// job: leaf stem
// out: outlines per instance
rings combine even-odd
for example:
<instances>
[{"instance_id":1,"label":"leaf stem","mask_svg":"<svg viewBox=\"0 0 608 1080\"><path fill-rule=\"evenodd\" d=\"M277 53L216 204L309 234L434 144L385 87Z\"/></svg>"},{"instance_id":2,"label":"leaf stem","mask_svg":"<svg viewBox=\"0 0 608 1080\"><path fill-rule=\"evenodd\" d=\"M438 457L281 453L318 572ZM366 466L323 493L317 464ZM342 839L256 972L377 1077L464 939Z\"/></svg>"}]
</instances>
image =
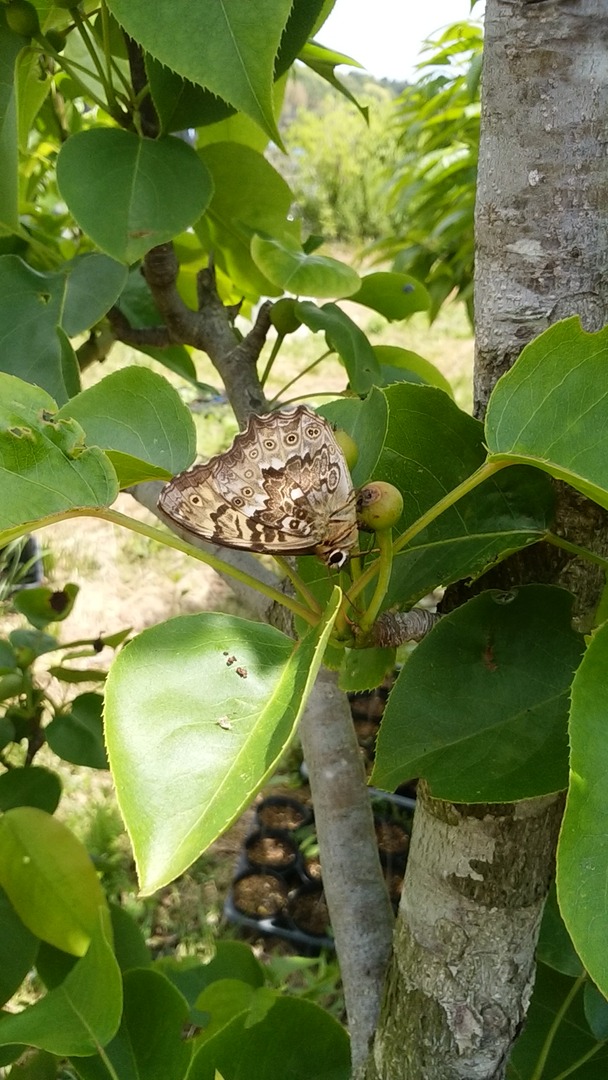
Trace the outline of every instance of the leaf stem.
<instances>
[{"instance_id":1,"label":"leaf stem","mask_svg":"<svg viewBox=\"0 0 608 1080\"><path fill-rule=\"evenodd\" d=\"M272 347L271 353L267 362L260 380L261 387L264 387L271 371L273 365L283 343L285 336L279 334L276 339Z\"/></svg>"},{"instance_id":2,"label":"leaf stem","mask_svg":"<svg viewBox=\"0 0 608 1080\"><path fill-rule=\"evenodd\" d=\"M36 38L40 43L43 51L55 61L58 67L71 77L82 90L99 108L108 113L120 123L120 116L112 113L107 102L94 91L91 87L86 85L79 76L78 72L82 72L89 78L99 81L94 73L76 61L68 60L61 54L57 52L44 35L40 35Z\"/></svg>"},{"instance_id":3,"label":"leaf stem","mask_svg":"<svg viewBox=\"0 0 608 1080\"><path fill-rule=\"evenodd\" d=\"M112 83L111 78L107 78L103 66L91 39L87 25L76 6L72 11L74 22L79 32L84 45L98 74L100 82L104 89L111 114L112 110L116 108L116 100Z\"/></svg>"},{"instance_id":4,"label":"leaf stem","mask_svg":"<svg viewBox=\"0 0 608 1080\"><path fill-rule=\"evenodd\" d=\"M311 371L334 351L332 349L328 349L298 373L281 388L270 401L270 405L273 405L285 391L292 387L296 382Z\"/></svg>"},{"instance_id":5,"label":"leaf stem","mask_svg":"<svg viewBox=\"0 0 608 1080\"><path fill-rule=\"evenodd\" d=\"M332 390L325 391L319 390L310 393L298 395L281 402L281 407L284 407L295 402L300 402L304 400L321 397L343 398L342 397L350 396L340 391Z\"/></svg>"},{"instance_id":6,"label":"leaf stem","mask_svg":"<svg viewBox=\"0 0 608 1080\"><path fill-rule=\"evenodd\" d=\"M297 572L290 564L288 559L278 555L274 555L273 557L280 568L300 595L312 610L319 615L321 614L321 608L318 602Z\"/></svg>"},{"instance_id":7,"label":"leaf stem","mask_svg":"<svg viewBox=\"0 0 608 1080\"><path fill-rule=\"evenodd\" d=\"M438 517L462 498L496 473L512 463L506 461L486 461L483 465L435 504L394 541L394 553L396 554L404 547L420 532Z\"/></svg>"},{"instance_id":8,"label":"leaf stem","mask_svg":"<svg viewBox=\"0 0 608 1080\"><path fill-rule=\"evenodd\" d=\"M564 1080L578 1071L582 1065L592 1058L599 1050L605 1048L607 1040L601 1040L594 1045L587 1053L583 1055L565 1070L556 1075L552 1080Z\"/></svg>"},{"instance_id":9,"label":"leaf stem","mask_svg":"<svg viewBox=\"0 0 608 1080\"><path fill-rule=\"evenodd\" d=\"M594 563L600 566L608 572L608 558L591 551L589 549L573 543L549 531L542 538L549 543L587 561Z\"/></svg>"},{"instance_id":10,"label":"leaf stem","mask_svg":"<svg viewBox=\"0 0 608 1080\"><path fill-rule=\"evenodd\" d=\"M136 532L164 545L184 553L208 565L217 572L225 576L230 576L264 595L274 602L282 605L312 626L316 626L319 620L317 615L293 598L209 553L202 551L171 533L162 531L157 528L107 507L100 508L80 508L57 515L53 520L64 520L69 518L89 516L103 519ZM27 523L29 532L50 523L48 520L41 523Z\"/></svg>"},{"instance_id":11,"label":"leaf stem","mask_svg":"<svg viewBox=\"0 0 608 1080\"><path fill-rule=\"evenodd\" d=\"M576 980L560 1006L549 1029L534 1069L530 1076L530 1080L541 1080L545 1065L555 1037L560 1026L575 997L585 982L587 977L586 973L582 973Z\"/></svg>"},{"instance_id":12,"label":"leaf stem","mask_svg":"<svg viewBox=\"0 0 608 1080\"><path fill-rule=\"evenodd\" d=\"M497 472L512 463L507 461L486 461L484 464L432 506L393 542L393 555L397 554L416 536L448 509L459 501L463 497ZM348 593L348 599L351 603L368 585L380 571L380 559L375 559L364 572Z\"/></svg>"},{"instance_id":13,"label":"leaf stem","mask_svg":"<svg viewBox=\"0 0 608 1080\"><path fill-rule=\"evenodd\" d=\"M102 23L103 39L103 48L107 71L107 77L110 82L112 81L112 73L114 73L122 83L123 87L130 100L132 97L132 88L113 56L111 51L109 13L105 0L102 0L100 7Z\"/></svg>"}]
</instances>

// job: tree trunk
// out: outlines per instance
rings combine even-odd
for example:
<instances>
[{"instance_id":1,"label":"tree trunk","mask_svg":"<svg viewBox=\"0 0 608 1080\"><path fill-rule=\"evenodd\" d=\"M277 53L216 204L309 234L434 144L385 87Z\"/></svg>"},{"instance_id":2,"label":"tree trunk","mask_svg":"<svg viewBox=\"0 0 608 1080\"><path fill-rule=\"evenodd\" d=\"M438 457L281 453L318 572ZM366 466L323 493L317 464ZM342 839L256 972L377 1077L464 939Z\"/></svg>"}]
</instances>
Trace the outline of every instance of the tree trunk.
<instances>
[{"instance_id":1,"label":"tree trunk","mask_svg":"<svg viewBox=\"0 0 608 1080\"><path fill-rule=\"evenodd\" d=\"M556 320L579 312L586 330L595 330L606 322L608 221L605 211L608 74L608 10L605 0L487 0L483 75L482 120L476 219L476 414L482 416L495 381L514 363L524 345ZM562 801L554 796L509 806L454 806L433 801L423 792L419 805L379 1028L365 1080L499 1080L504 1077L509 1050L524 1018L534 979L534 952L542 908L551 876ZM558 530L600 552L608 548L605 512L564 488L559 495ZM601 582L598 572L574 559L564 571L560 558L543 578L566 584L577 594L579 618L597 603ZM519 561L520 580L529 580L534 560L526 567L527 552Z\"/></svg>"},{"instance_id":2,"label":"tree trunk","mask_svg":"<svg viewBox=\"0 0 608 1080\"><path fill-rule=\"evenodd\" d=\"M554 796L493 807L455 805L431 799L421 783L394 946L394 954L386 986L381 1025L365 1078L372 1080L380 1077L392 1080L484 1080L501 1077L510 1047L523 1021L533 986L533 958L546 892L550 883L563 799Z\"/></svg>"},{"instance_id":3,"label":"tree trunk","mask_svg":"<svg viewBox=\"0 0 608 1080\"><path fill-rule=\"evenodd\" d=\"M487 0L482 93L482 121L476 211L476 265L475 294L476 364L475 383L476 413L482 415L494 383L513 363L524 345L556 321L578 313L587 331L597 330L606 323L608 219L605 208L608 93L608 8L604 0Z\"/></svg>"}]
</instances>

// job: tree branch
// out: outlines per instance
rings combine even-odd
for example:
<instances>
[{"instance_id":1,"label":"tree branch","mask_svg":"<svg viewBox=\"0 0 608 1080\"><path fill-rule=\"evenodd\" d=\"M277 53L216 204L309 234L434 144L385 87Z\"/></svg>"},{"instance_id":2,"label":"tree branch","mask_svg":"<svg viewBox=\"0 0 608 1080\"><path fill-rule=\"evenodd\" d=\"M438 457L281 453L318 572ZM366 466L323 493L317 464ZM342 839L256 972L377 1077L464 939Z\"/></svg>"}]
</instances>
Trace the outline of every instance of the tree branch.
<instances>
[{"instance_id":1,"label":"tree branch","mask_svg":"<svg viewBox=\"0 0 608 1080\"><path fill-rule=\"evenodd\" d=\"M240 426L244 428L250 413L264 413L268 408L257 372L257 362L270 325L270 303L262 305L253 328L244 339L240 337L233 325L232 309L224 307L217 293L212 266L200 272L198 281L199 311L193 311L182 300L176 285L179 266L172 244L166 243L153 249L144 257L144 273L156 305L163 318L170 340L175 343L188 344L207 353L222 379L230 402Z\"/></svg>"},{"instance_id":2,"label":"tree branch","mask_svg":"<svg viewBox=\"0 0 608 1080\"><path fill-rule=\"evenodd\" d=\"M170 347L173 343L165 326L152 326L137 328L132 327L129 321L116 305L107 312L107 317L116 339L126 344L136 347L149 345L159 348Z\"/></svg>"}]
</instances>

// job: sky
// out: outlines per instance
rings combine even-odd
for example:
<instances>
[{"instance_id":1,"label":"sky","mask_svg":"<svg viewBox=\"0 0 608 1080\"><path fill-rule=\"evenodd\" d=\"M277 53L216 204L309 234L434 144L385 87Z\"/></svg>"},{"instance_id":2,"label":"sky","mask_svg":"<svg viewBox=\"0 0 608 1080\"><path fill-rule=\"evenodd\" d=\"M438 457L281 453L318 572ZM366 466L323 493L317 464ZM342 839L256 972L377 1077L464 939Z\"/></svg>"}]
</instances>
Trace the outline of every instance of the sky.
<instances>
[{"instance_id":1,"label":"sky","mask_svg":"<svg viewBox=\"0 0 608 1080\"><path fill-rule=\"evenodd\" d=\"M470 16L470 0L373 0L336 0L334 9L316 37L320 43L344 53L359 61L372 75L396 80L413 79L415 72L415 66L422 41L436 30ZM481 18L483 11L483 3L478 3L473 14L476 19Z\"/></svg>"}]
</instances>

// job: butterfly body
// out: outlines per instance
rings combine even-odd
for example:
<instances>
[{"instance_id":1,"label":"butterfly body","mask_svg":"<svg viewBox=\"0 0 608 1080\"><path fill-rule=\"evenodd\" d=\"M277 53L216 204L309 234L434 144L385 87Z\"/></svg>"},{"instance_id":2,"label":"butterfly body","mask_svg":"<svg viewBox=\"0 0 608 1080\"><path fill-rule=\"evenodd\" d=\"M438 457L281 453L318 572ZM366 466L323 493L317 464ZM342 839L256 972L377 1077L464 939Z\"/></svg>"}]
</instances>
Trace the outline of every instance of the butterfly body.
<instances>
[{"instance_id":1,"label":"butterfly body","mask_svg":"<svg viewBox=\"0 0 608 1080\"><path fill-rule=\"evenodd\" d=\"M281 555L316 554L329 566L337 568L343 565L357 541L355 495L347 466L329 423L303 405L260 416L252 416L245 431L237 435L231 447L225 452L176 476L161 492L159 507L167 517L195 535L225 546Z\"/></svg>"}]
</instances>

